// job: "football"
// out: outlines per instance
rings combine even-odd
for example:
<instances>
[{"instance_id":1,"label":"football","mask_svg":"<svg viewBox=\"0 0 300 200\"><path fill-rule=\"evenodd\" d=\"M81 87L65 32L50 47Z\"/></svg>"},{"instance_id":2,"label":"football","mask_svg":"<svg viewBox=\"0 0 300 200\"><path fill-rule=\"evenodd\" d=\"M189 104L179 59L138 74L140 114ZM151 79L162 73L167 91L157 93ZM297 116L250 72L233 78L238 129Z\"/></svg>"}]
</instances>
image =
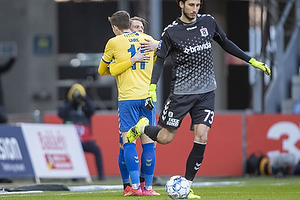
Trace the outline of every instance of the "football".
<instances>
[{"instance_id":1,"label":"football","mask_svg":"<svg viewBox=\"0 0 300 200\"><path fill-rule=\"evenodd\" d=\"M182 199L187 198L188 195L190 191L190 186L188 181L184 177L177 175L176 176L172 176L166 183L166 192L171 199Z\"/></svg>"}]
</instances>

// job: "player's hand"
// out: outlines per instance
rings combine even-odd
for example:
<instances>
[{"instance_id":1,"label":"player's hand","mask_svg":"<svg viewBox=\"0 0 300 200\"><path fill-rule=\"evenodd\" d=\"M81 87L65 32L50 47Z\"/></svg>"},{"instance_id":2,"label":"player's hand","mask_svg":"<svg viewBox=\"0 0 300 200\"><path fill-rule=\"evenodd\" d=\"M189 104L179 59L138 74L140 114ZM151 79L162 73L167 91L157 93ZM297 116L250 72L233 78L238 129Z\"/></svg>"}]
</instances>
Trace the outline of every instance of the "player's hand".
<instances>
[{"instance_id":1,"label":"player's hand","mask_svg":"<svg viewBox=\"0 0 300 200\"><path fill-rule=\"evenodd\" d=\"M141 42L140 44L144 47L146 52L153 51L157 49L158 45L157 43L156 43L151 40L147 39L144 40L147 42Z\"/></svg>"},{"instance_id":2,"label":"player's hand","mask_svg":"<svg viewBox=\"0 0 300 200\"><path fill-rule=\"evenodd\" d=\"M134 56L132 57L131 58L131 63L133 64L137 62L147 62L145 63L149 62L150 58L149 53L145 51L143 47L141 46L136 52Z\"/></svg>"},{"instance_id":3,"label":"player's hand","mask_svg":"<svg viewBox=\"0 0 300 200\"><path fill-rule=\"evenodd\" d=\"M156 86L157 88L156 84L150 84L147 98L145 104L146 109L151 110L149 111L153 110L154 106L154 104L152 103L157 101L156 94Z\"/></svg>"},{"instance_id":4,"label":"player's hand","mask_svg":"<svg viewBox=\"0 0 300 200\"><path fill-rule=\"evenodd\" d=\"M271 71L267 66L267 65L261 62L260 62L253 58L252 57L249 61L250 64L254 67L260 69L267 75L271 75Z\"/></svg>"},{"instance_id":5,"label":"player's hand","mask_svg":"<svg viewBox=\"0 0 300 200\"><path fill-rule=\"evenodd\" d=\"M149 97L147 97L145 103L145 105L146 109L150 111L153 110L154 106L154 105L151 98Z\"/></svg>"}]
</instances>

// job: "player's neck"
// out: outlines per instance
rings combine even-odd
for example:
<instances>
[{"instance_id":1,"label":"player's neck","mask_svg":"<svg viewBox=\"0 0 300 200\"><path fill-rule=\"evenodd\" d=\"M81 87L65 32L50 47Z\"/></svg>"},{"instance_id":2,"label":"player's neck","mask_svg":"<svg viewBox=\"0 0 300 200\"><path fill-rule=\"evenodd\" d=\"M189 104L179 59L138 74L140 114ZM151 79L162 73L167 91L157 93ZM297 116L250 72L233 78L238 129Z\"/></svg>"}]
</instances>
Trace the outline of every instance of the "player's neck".
<instances>
[{"instance_id":1,"label":"player's neck","mask_svg":"<svg viewBox=\"0 0 300 200\"><path fill-rule=\"evenodd\" d=\"M196 19L196 18L193 19L185 17L184 15L181 15L180 20L183 22L187 24L192 23L197 20Z\"/></svg>"},{"instance_id":2,"label":"player's neck","mask_svg":"<svg viewBox=\"0 0 300 200\"><path fill-rule=\"evenodd\" d=\"M119 30L121 29L117 29L114 31L115 35L122 35L124 33L129 33L133 32L129 29Z\"/></svg>"},{"instance_id":3,"label":"player's neck","mask_svg":"<svg viewBox=\"0 0 300 200\"><path fill-rule=\"evenodd\" d=\"M123 33L129 33L133 32L129 29L126 29L121 32Z\"/></svg>"}]
</instances>

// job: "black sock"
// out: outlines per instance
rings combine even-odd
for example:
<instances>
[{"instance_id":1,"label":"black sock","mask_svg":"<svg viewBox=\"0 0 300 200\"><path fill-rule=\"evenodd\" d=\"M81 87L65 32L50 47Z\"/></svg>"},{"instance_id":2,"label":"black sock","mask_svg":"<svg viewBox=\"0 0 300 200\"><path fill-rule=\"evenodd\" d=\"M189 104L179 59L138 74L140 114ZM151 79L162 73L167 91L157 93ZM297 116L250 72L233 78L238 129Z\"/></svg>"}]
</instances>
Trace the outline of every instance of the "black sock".
<instances>
[{"instance_id":1,"label":"black sock","mask_svg":"<svg viewBox=\"0 0 300 200\"><path fill-rule=\"evenodd\" d=\"M124 191L126 187L131 185L129 184L131 183L127 183L123 184Z\"/></svg>"},{"instance_id":2,"label":"black sock","mask_svg":"<svg viewBox=\"0 0 300 200\"><path fill-rule=\"evenodd\" d=\"M140 182L145 182L145 178L140 176Z\"/></svg>"},{"instance_id":3,"label":"black sock","mask_svg":"<svg viewBox=\"0 0 300 200\"><path fill-rule=\"evenodd\" d=\"M150 138L154 141L157 141L157 136L159 132L161 129L161 127L149 125L147 126L145 126L144 133Z\"/></svg>"},{"instance_id":4,"label":"black sock","mask_svg":"<svg viewBox=\"0 0 300 200\"><path fill-rule=\"evenodd\" d=\"M186 167L185 178L188 180L193 181L194 178L196 174L199 169L202 162L205 149L206 145L207 144L203 144L195 143L194 141L194 145L190 153L186 163Z\"/></svg>"}]
</instances>

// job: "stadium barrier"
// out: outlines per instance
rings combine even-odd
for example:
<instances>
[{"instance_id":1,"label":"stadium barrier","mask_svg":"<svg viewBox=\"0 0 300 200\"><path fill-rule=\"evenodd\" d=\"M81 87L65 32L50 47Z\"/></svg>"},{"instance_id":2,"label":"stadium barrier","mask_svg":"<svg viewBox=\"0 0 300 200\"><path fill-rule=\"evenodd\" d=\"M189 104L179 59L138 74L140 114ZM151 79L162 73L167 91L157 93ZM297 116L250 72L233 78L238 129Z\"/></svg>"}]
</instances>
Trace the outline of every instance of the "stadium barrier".
<instances>
[{"instance_id":1,"label":"stadium barrier","mask_svg":"<svg viewBox=\"0 0 300 200\"><path fill-rule=\"evenodd\" d=\"M292 114L259 114L255 115L247 115L246 120L246 132L247 152L246 156L248 157L252 154L260 154L262 153L270 157L282 153L286 153L293 154L296 158L297 161L300 161L300 128L299 130L300 122L300 115Z\"/></svg>"},{"instance_id":2,"label":"stadium barrier","mask_svg":"<svg viewBox=\"0 0 300 200\"><path fill-rule=\"evenodd\" d=\"M300 115L292 115L272 114L268 115L262 114L249 114L240 113L236 114L217 114L214 118L214 122L208 136L208 141L203 163L196 176L243 176L246 170L246 161L249 156L254 153L262 153L266 155L280 153L293 153L299 160L300 156L300 132L299 128L300 120ZM167 145L157 145L156 152L157 158L155 172L156 175L165 175L184 174L185 168L185 163L193 144L193 132L189 131L190 125L190 118L186 117L183 121L173 141ZM92 119L92 128L94 137L101 148L103 156L104 168L105 175L119 175L118 162L117 163L119 148L118 118L116 113L112 114L96 114ZM95 166L93 155L85 154L90 174L97 175L96 164ZM56 114L46 114L44 118L45 123L63 123ZM139 140L137 142L137 148L140 155L142 149Z\"/></svg>"},{"instance_id":3,"label":"stadium barrier","mask_svg":"<svg viewBox=\"0 0 300 200\"><path fill-rule=\"evenodd\" d=\"M197 175L208 176L239 176L243 174L243 151L242 132L243 128L242 123L243 118L241 114L215 115L213 127L209 133L209 140L201 169ZM162 145L158 144L156 148L156 159L155 175L165 175L184 174L186 160L193 144L193 132L189 131L190 125L190 120L187 116L183 121L173 141L167 145ZM118 119L117 114L95 114L92 119L92 125L93 135L101 149L103 155L104 171L106 175L119 175L118 162L119 142ZM48 114L44 116L44 123L62 123L61 119L56 114ZM89 154L85 154L91 175L97 174L93 156ZM139 139L136 145L140 156L142 150Z\"/></svg>"},{"instance_id":4,"label":"stadium barrier","mask_svg":"<svg viewBox=\"0 0 300 200\"><path fill-rule=\"evenodd\" d=\"M16 126L12 125L0 125L0 177L8 178L19 177L34 177L38 183L40 178L86 178L88 182L91 180L87 164L84 156L82 147L74 125L54 124L44 124L22 123Z\"/></svg>"}]
</instances>

